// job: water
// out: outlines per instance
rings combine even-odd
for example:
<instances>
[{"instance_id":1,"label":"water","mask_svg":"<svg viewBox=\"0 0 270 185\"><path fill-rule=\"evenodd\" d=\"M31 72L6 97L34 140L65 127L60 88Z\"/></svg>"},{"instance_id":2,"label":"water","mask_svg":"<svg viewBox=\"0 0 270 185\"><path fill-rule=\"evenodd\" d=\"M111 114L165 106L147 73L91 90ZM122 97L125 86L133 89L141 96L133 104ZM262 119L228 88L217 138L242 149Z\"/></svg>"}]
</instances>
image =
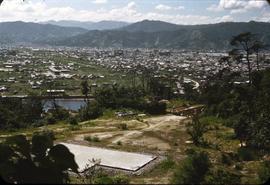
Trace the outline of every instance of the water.
<instances>
[{"instance_id":1,"label":"water","mask_svg":"<svg viewBox=\"0 0 270 185\"><path fill-rule=\"evenodd\" d=\"M62 99L55 99L56 104L59 106L63 107L65 109L73 111L77 111L82 107L86 105L86 103L84 99L64 99L60 98ZM53 108L53 101L51 100L42 100L44 101L43 110L47 112L49 108L50 109Z\"/></svg>"}]
</instances>

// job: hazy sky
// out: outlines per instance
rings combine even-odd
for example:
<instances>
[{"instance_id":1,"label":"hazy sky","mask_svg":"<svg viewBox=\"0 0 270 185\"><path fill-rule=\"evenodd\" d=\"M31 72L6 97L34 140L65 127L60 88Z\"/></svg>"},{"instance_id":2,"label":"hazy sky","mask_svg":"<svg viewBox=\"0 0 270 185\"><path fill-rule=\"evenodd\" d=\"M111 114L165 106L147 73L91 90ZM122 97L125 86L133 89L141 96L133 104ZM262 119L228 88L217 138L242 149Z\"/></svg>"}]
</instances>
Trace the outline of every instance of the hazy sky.
<instances>
[{"instance_id":1,"label":"hazy sky","mask_svg":"<svg viewBox=\"0 0 270 185\"><path fill-rule=\"evenodd\" d=\"M56 20L69 20L90 21L113 20L132 22L140 21L145 19L154 20L160 20L180 24L199 24L232 21L248 21L252 20L270 22L270 7L265 0L25 0L24 2L21 0L5 0L0 7L0 21L18 21L16 20L39 22L39 21Z\"/></svg>"}]
</instances>

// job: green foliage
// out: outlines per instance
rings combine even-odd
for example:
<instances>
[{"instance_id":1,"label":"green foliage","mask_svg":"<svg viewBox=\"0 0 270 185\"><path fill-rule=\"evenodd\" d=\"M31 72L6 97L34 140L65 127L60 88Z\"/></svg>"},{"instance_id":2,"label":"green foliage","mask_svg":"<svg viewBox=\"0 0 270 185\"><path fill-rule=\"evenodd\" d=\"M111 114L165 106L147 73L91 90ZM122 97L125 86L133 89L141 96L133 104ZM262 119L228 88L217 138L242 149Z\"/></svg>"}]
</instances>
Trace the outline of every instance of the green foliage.
<instances>
[{"instance_id":1,"label":"green foliage","mask_svg":"<svg viewBox=\"0 0 270 185\"><path fill-rule=\"evenodd\" d=\"M156 101L150 101L152 102L148 102L145 106L145 110L147 113L155 115L164 114L166 113L166 103L164 103Z\"/></svg>"},{"instance_id":2,"label":"green foliage","mask_svg":"<svg viewBox=\"0 0 270 185\"><path fill-rule=\"evenodd\" d=\"M70 131L74 131L79 130L82 128L80 125L70 125L69 128Z\"/></svg>"},{"instance_id":3,"label":"green foliage","mask_svg":"<svg viewBox=\"0 0 270 185\"><path fill-rule=\"evenodd\" d=\"M89 81L85 80L81 82L81 91L83 95L84 95L87 100L88 96L88 95L90 91L90 86L89 88L88 82Z\"/></svg>"},{"instance_id":4,"label":"green foliage","mask_svg":"<svg viewBox=\"0 0 270 185\"><path fill-rule=\"evenodd\" d=\"M269 182L270 176L270 161L264 161L261 166L258 172L259 179L262 184L267 182L268 180Z\"/></svg>"},{"instance_id":5,"label":"green foliage","mask_svg":"<svg viewBox=\"0 0 270 185\"><path fill-rule=\"evenodd\" d=\"M83 121L91 119L95 119L102 115L103 113L102 107L101 106L98 102L94 101L92 102L88 102L86 106L82 107L79 111L79 116L77 117L79 117L81 121Z\"/></svg>"},{"instance_id":6,"label":"green foliage","mask_svg":"<svg viewBox=\"0 0 270 185\"><path fill-rule=\"evenodd\" d=\"M96 136L92 137L90 136L86 136L85 135L84 140L91 142L100 142L100 139Z\"/></svg>"},{"instance_id":7,"label":"green foliage","mask_svg":"<svg viewBox=\"0 0 270 185\"><path fill-rule=\"evenodd\" d=\"M257 156L256 157L256 152L250 148L244 147L242 147L238 149L237 153L240 160L245 161L250 161L255 160Z\"/></svg>"},{"instance_id":8,"label":"green foliage","mask_svg":"<svg viewBox=\"0 0 270 185\"><path fill-rule=\"evenodd\" d=\"M160 167L163 171L167 171L175 167L175 162L171 159L173 158L168 157L167 159L162 161L159 165L159 169Z\"/></svg>"},{"instance_id":9,"label":"green foliage","mask_svg":"<svg viewBox=\"0 0 270 185\"><path fill-rule=\"evenodd\" d=\"M104 173L99 173L93 180L93 184L129 184L129 180L130 181L128 177L122 175L110 176Z\"/></svg>"},{"instance_id":10,"label":"green foliage","mask_svg":"<svg viewBox=\"0 0 270 185\"><path fill-rule=\"evenodd\" d=\"M198 184L204 182L204 180L205 176L209 170L210 164L210 162L207 153L203 152L195 152L195 153L188 155L188 157L184 160L180 166L176 168L172 181L172 183L177 184Z\"/></svg>"},{"instance_id":11,"label":"green foliage","mask_svg":"<svg viewBox=\"0 0 270 185\"><path fill-rule=\"evenodd\" d=\"M66 170L71 169L76 173L78 167L75 161L74 156L64 145L56 144L58 145L53 145L53 132L45 131L40 133L36 133L33 135L31 145L25 136L21 135L13 136L8 138L2 143L0 143L0 174L1 178L7 182L12 183L29 183L33 184L40 183L46 183L50 184L53 183L60 184L69 182L69 178Z\"/></svg>"},{"instance_id":12,"label":"green foliage","mask_svg":"<svg viewBox=\"0 0 270 185\"><path fill-rule=\"evenodd\" d=\"M0 98L0 123L1 121L0 129L15 129L28 127L41 120L42 109L42 105L41 100L40 100L34 96L33 95L30 99L23 100L19 98Z\"/></svg>"},{"instance_id":13,"label":"green foliage","mask_svg":"<svg viewBox=\"0 0 270 185\"><path fill-rule=\"evenodd\" d=\"M203 143L203 134L208 130L207 126L208 126L205 122L201 122L198 117L199 116L195 116L192 118L192 122L187 125L188 126L187 131L195 145L198 145Z\"/></svg>"},{"instance_id":14,"label":"green foliage","mask_svg":"<svg viewBox=\"0 0 270 185\"><path fill-rule=\"evenodd\" d=\"M164 114L166 111L166 105L165 103L161 103L156 100L150 101L146 101L145 97L146 93L144 90L138 87L135 88L131 87L127 87L115 86L112 88L106 88L98 89L95 94L96 99L99 105L107 109L120 109L127 108L136 110L143 111L150 114Z\"/></svg>"},{"instance_id":15,"label":"green foliage","mask_svg":"<svg viewBox=\"0 0 270 185\"><path fill-rule=\"evenodd\" d=\"M205 181L206 184L224 184L228 185L232 184L232 185L236 184L240 184L241 183L241 179L239 175L229 171L230 170L221 169L223 168L219 168L212 171L206 176Z\"/></svg>"},{"instance_id":16,"label":"green foliage","mask_svg":"<svg viewBox=\"0 0 270 185\"><path fill-rule=\"evenodd\" d=\"M118 127L122 130L128 130L128 127L126 123L121 123L121 125L120 123Z\"/></svg>"},{"instance_id":17,"label":"green foliage","mask_svg":"<svg viewBox=\"0 0 270 185\"><path fill-rule=\"evenodd\" d=\"M69 124L72 125L78 125L78 121L77 121L76 117L70 117L69 120Z\"/></svg>"}]
</instances>

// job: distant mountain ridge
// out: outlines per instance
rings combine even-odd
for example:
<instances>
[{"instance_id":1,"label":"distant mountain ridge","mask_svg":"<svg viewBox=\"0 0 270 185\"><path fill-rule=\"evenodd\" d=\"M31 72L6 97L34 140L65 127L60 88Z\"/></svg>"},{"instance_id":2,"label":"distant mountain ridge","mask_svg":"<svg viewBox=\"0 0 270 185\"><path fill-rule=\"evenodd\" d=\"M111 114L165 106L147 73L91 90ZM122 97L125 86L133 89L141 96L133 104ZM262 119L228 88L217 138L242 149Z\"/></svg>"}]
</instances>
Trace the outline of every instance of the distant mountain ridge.
<instances>
[{"instance_id":1,"label":"distant mountain ridge","mask_svg":"<svg viewBox=\"0 0 270 185\"><path fill-rule=\"evenodd\" d=\"M0 43L5 44L17 43L19 42L30 43L41 42L46 41L46 42L57 39L62 39L74 36L80 34L86 33L88 30L81 28L72 27L66 28L68 27L63 27L47 24L40 24L28 22L24 22L19 21L15 22L6 22L0 23Z\"/></svg>"},{"instance_id":2,"label":"distant mountain ridge","mask_svg":"<svg viewBox=\"0 0 270 185\"><path fill-rule=\"evenodd\" d=\"M90 30L105 30L118 29L125 26L129 25L130 23L119 21L104 21L94 22L88 21L84 22L78 21L62 20L60 21L55 21L39 22L42 24L49 24L66 27L78 27Z\"/></svg>"},{"instance_id":3,"label":"distant mountain ridge","mask_svg":"<svg viewBox=\"0 0 270 185\"><path fill-rule=\"evenodd\" d=\"M0 44L11 44L22 43L57 46L95 47L104 48L110 47L121 48L146 48L199 49L227 49L230 47L229 43L232 36L248 31L259 35L262 40L270 46L270 23L262 22L230 22L213 24L197 25L178 25L160 21L153 21L145 20L140 22L139 22L116 29L108 30L88 30L83 28L58 26L50 24L45 24L18 22L10 22L0 23Z\"/></svg>"},{"instance_id":4,"label":"distant mountain ridge","mask_svg":"<svg viewBox=\"0 0 270 185\"><path fill-rule=\"evenodd\" d=\"M116 30L96 31L92 31L62 40L59 40L50 44L56 45L73 46L96 47L104 48L108 47L127 48L164 48L187 49L228 49L230 40L233 36L243 32L251 32L259 35L262 40L270 45L270 23L252 21L247 23L245 22L230 22L213 24L199 25L178 25L157 21L142 21Z\"/></svg>"},{"instance_id":5,"label":"distant mountain ridge","mask_svg":"<svg viewBox=\"0 0 270 185\"><path fill-rule=\"evenodd\" d=\"M150 32L167 31L175 31L181 29L182 26L180 25L169 23L161 21L145 20L131 24L119 29L119 30L133 32L139 32L141 31L146 32Z\"/></svg>"}]
</instances>

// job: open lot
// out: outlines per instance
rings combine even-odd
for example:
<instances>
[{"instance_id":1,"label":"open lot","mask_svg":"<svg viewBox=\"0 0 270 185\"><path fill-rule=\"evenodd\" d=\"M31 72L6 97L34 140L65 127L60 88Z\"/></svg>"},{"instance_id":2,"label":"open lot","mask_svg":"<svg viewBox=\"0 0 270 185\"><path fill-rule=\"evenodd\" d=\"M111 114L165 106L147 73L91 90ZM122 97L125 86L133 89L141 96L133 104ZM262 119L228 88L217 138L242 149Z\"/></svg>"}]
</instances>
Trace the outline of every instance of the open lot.
<instances>
[{"instance_id":1,"label":"open lot","mask_svg":"<svg viewBox=\"0 0 270 185\"><path fill-rule=\"evenodd\" d=\"M94 165L93 160L101 162L97 165L113 168L126 170L131 171L133 172L138 170L148 163L155 159L157 157L156 156L133 153L113 150L105 149L104 148L90 147L85 146L66 143L59 143L68 147L71 152L75 155L75 159L79 167L79 171L81 172Z\"/></svg>"}]
</instances>

